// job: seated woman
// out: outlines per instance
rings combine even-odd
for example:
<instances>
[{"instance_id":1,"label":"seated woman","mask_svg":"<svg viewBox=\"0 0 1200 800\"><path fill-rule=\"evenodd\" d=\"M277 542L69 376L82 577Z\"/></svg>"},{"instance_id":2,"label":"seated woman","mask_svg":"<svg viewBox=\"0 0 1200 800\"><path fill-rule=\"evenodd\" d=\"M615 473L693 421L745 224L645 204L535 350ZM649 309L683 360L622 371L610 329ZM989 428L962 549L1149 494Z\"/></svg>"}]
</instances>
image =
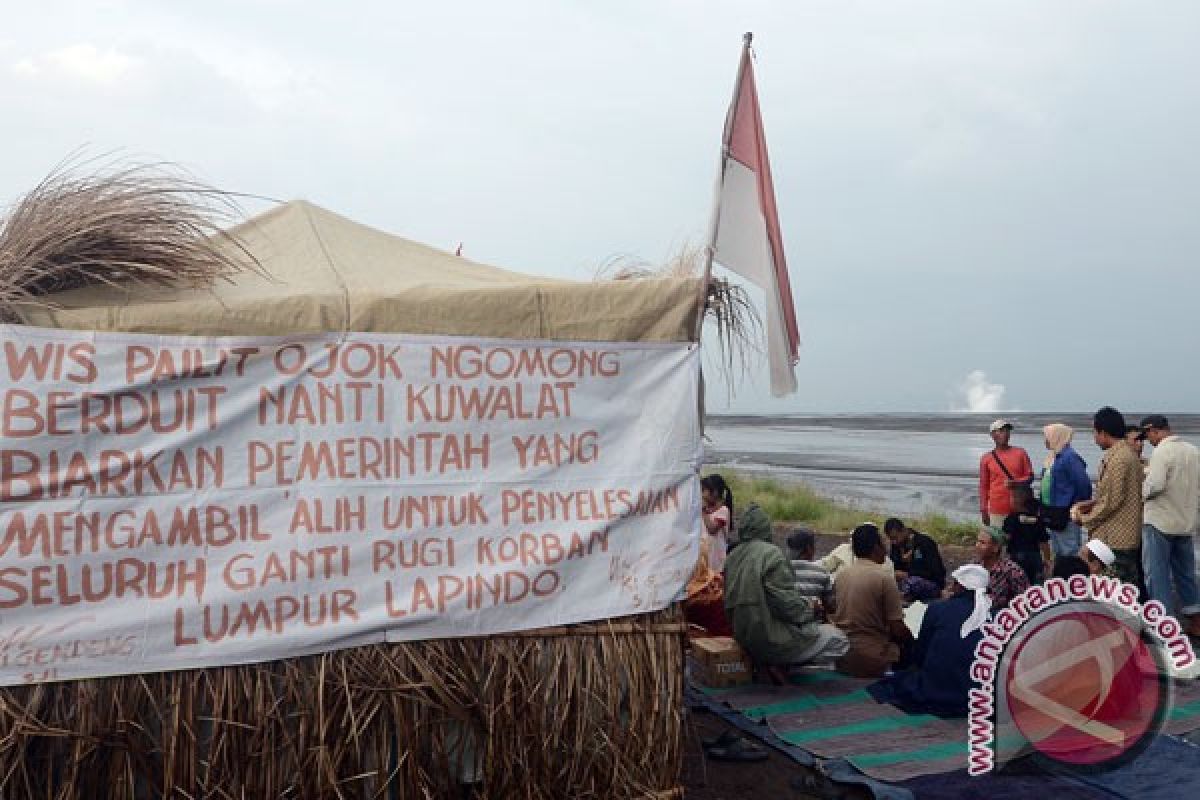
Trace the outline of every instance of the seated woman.
<instances>
[{"instance_id":1,"label":"seated woman","mask_svg":"<svg viewBox=\"0 0 1200 800\"><path fill-rule=\"evenodd\" d=\"M967 716L969 691L973 684L970 674L975 648L982 636L980 629L988 619L992 602L986 591L989 580L988 571L981 566L972 564L961 567L953 572L948 599L930 604L925 614L912 654L914 667L891 675L868 687L868 691L878 702L891 704L909 713L921 713L949 717Z\"/></svg>"},{"instance_id":2,"label":"seated woman","mask_svg":"<svg viewBox=\"0 0 1200 800\"><path fill-rule=\"evenodd\" d=\"M981 529L976 541L976 550L980 563L989 573L988 593L992 599L992 610L996 612L1008 607L1012 599L1030 587L1029 581L1023 569L1003 553L1008 539L1003 532L996 528L988 526Z\"/></svg>"}]
</instances>

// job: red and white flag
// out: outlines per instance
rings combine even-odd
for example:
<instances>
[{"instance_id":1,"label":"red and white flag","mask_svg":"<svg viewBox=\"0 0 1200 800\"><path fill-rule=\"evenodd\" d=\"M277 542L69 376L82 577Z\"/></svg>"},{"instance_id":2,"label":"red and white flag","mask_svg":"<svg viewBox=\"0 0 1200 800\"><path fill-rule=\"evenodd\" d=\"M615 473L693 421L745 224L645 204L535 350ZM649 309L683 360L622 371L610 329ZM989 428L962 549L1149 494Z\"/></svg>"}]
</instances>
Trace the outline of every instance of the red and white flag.
<instances>
[{"instance_id":1,"label":"red and white flag","mask_svg":"<svg viewBox=\"0 0 1200 800\"><path fill-rule=\"evenodd\" d=\"M767 352L770 369L772 394L777 397L793 393L798 389L793 368L798 359L799 336L782 239L764 132L754 77L749 34L747 34L733 99L726 121L712 244L714 260L762 288L766 297Z\"/></svg>"}]
</instances>

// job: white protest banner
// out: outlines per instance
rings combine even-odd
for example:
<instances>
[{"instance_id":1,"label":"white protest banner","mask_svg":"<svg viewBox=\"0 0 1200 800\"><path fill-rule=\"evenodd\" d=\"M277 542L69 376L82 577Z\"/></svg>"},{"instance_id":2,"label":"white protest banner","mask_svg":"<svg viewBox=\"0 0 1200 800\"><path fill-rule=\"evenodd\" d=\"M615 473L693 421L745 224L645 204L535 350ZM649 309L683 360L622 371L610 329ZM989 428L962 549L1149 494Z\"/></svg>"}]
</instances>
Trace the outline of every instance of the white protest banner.
<instances>
[{"instance_id":1,"label":"white protest banner","mask_svg":"<svg viewBox=\"0 0 1200 800\"><path fill-rule=\"evenodd\" d=\"M0 685L266 661L377 642L493 634L657 610L679 596L698 556L700 432L696 417L699 361L696 345L517 341L366 334L231 339L97 333L0 326Z\"/></svg>"}]
</instances>

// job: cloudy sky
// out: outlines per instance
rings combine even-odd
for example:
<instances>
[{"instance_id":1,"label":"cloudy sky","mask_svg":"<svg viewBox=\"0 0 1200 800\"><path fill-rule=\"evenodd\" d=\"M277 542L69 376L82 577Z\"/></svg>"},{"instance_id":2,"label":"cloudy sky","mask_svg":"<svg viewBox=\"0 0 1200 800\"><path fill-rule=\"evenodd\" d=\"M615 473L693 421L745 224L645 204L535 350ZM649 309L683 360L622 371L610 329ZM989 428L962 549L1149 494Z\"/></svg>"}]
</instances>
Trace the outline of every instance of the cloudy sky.
<instances>
[{"instance_id":1,"label":"cloudy sky","mask_svg":"<svg viewBox=\"0 0 1200 800\"><path fill-rule=\"evenodd\" d=\"M406 3L250 1L110 2L15 4L0 31L0 197L9 202L76 148L175 161L219 187L283 199L302 197L377 227L499 265L547 275L586 278L613 255L659 261L704 237L720 135L744 30L755 31L759 82L803 344L797 396L772 401L761 384L740 388L732 409L765 411L948 410L954 408L1091 409L1103 402L1142 409L1198 410L1200 326L1200 3L1042 0L996 2L676 1ZM710 405L730 409L718 385Z\"/></svg>"}]
</instances>

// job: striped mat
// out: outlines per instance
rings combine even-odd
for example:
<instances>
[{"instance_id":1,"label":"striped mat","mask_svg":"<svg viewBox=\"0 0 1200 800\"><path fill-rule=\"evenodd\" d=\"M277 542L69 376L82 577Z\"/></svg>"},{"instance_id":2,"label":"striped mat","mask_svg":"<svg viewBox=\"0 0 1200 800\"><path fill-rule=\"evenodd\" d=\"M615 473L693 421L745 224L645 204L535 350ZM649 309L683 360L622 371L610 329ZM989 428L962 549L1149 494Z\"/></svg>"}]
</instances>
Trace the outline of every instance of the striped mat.
<instances>
[{"instance_id":1,"label":"striped mat","mask_svg":"<svg viewBox=\"0 0 1200 800\"><path fill-rule=\"evenodd\" d=\"M967 767L966 720L905 713L890 705L876 703L866 690L871 681L854 679L831 672L810 672L797 676L793 686L775 687L754 685L721 690L704 690L708 695L753 720L764 722L781 740L800 747L823 759L842 758L875 780L894 783L922 776L963 770ZM1165 722L1165 733L1179 735L1200 729L1200 680L1177 685L1173 706Z\"/></svg>"}]
</instances>

